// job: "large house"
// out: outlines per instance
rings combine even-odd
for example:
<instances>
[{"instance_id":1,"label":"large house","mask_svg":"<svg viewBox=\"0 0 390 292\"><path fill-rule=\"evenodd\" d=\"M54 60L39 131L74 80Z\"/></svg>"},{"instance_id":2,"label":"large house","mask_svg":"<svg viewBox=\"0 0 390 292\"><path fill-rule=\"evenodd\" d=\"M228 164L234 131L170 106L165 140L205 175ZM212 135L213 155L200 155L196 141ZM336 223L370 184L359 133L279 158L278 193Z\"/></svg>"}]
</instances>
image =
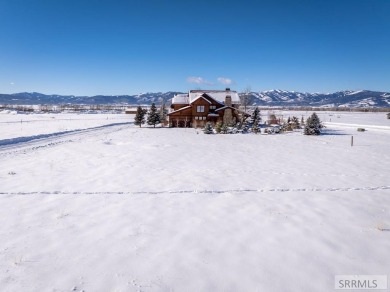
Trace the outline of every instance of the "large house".
<instances>
[{"instance_id":1,"label":"large house","mask_svg":"<svg viewBox=\"0 0 390 292\"><path fill-rule=\"evenodd\" d=\"M177 94L172 98L171 111L168 115L169 123L171 127L203 127L207 121L213 124L220 122L224 124L235 124L239 119L241 115L248 115L238 109L240 104L240 99L238 93L227 88L226 90L190 90L188 94Z\"/></svg>"}]
</instances>

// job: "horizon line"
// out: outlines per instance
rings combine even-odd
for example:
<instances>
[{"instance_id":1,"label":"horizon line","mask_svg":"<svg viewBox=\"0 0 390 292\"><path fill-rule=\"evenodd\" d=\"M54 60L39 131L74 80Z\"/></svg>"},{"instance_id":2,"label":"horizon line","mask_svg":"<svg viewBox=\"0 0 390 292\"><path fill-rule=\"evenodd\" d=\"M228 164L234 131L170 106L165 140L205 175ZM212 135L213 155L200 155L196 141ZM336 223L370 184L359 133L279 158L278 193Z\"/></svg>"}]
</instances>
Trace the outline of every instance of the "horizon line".
<instances>
[{"instance_id":1,"label":"horizon line","mask_svg":"<svg viewBox=\"0 0 390 292\"><path fill-rule=\"evenodd\" d=\"M85 95L69 94L65 94L53 93L49 94L36 91L25 91L10 93L0 93L6 95L13 95L26 93L29 94L40 94L48 96L58 95L59 96L85 97L108 96L129 96L149 94L166 93L172 92L173 93L188 93L190 90L187 91L178 91L170 90L168 91L151 91L141 92L133 94L105 94ZM324 92L316 91L312 92L306 91L288 90L276 89L270 89L268 90L261 90L259 91L251 90L250 93L265 93L274 91L287 92L298 93L321 94L331 94L339 92L349 92L347 91L356 92L360 92L367 91L385 93L390 93L390 91L385 91L365 89L360 89L356 90L350 89L339 90L331 92ZM211 91L208 89L190 89L192 90L203 91ZM235 91L238 93L244 93L245 90L240 91L231 89L230 91ZM227 91L226 90L219 90L214 91Z\"/></svg>"}]
</instances>

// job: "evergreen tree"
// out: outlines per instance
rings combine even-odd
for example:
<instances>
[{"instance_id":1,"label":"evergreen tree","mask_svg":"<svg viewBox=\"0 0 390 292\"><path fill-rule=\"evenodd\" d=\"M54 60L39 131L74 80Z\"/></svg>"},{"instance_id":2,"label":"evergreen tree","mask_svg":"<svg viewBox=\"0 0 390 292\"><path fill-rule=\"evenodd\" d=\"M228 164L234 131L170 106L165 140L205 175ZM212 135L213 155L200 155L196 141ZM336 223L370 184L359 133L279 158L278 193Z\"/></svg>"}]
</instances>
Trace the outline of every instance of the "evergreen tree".
<instances>
[{"instance_id":1,"label":"evergreen tree","mask_svg":"<svg viewBox=\"0 0 390 292\"><path fill-rule=\"evenodd\" d=\"M261 119L260 116L260 111L258 107L256 107L251 116L251 120L252 126L255 122L259 123Z\"/></svg>"},{"instance_id":2,"label":"evergreen tree","mask_svg":"<svg viewBox=\"0 0 390 292\"><path fill-rule=\"evenodd\" d=\"M245 121L243 123L242 129L242 133L248 133L249 129L248 123L249 122Z\"/></svg>"},{"instance_id":3,"label":"evergreen tree","mask_svg":"<svg viewBox=\"0 0 390 292\"><path fill-rule=\"evenodd\" d=\"M153 125L155 128L155 125L160 123L160 115L157 111L157 109L154 103L153 103L148 113L147 122L148 125Z\"/></svg>"},{"instance_id":4,"label":"evergreen tree","mask_svg":"<svg viewBox=\"0 0 390 292\"><path fill-rule=\"evenodd\" d=\"M145 114L146 114L145 110L140 107L142 106L138 106L135 118L134 119L134 123L135 125L139 125L141 128L141 125L145 123Z\"/></svg>"},{"instance_id":5,"label":"evergreen tree","mask_svg":"<svg viewBox=\"0 0 390 292\"><path fill-rule=\"evenodd\" d=\"M213 134L213 128L210 122L207 122L204 128L204 133L207 134Z\"/></svg>"},{"instance_id":6,"label":"evergreen tree","mask_svg":"<svg viewBox=\"0 0 390 292\"><path fill-rule=\"evenodd\" d=\"M254 123L252 127L252 131L253 133L258 134L261 130L259 126L259 123L257 122L255 123Z\"/></svg>"},{"instance_id":7,"label":"evergreen tree","mask_svg":"<svg viewBox=\"0 0 390 292\"><path fill-rule=\"evenodd\" d=\"M257 106L256 108L252 114L251 116L252 130L256 134L260 132L260 129L259 124L261 119L260 116L260 111Z\"/></svg>"},{"instance_id":8,"label":"evergreen tree","mask_svg":"<svg viewBox=\"0 0 390 292\"><path fill-rule=\"evenodd\" d=\"M307 119L306 124L304 130L304 134L307 135L320 135L321 131L321 128L323 128L322 124L319 118L316 113L314 113Z\"/></svg>"}]
</instances>

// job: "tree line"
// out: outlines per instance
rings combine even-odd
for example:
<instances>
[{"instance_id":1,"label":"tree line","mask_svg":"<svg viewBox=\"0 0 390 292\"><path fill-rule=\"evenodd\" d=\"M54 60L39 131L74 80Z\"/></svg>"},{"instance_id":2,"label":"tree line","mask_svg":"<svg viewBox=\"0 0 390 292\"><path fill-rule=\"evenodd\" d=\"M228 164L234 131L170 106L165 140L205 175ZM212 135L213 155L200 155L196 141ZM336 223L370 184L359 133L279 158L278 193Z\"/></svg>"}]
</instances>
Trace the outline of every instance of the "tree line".
<instances>
[{"instance_id":1,"label":"tree line","mask_svg":"<svg viewBox=\"0 0 390 292\"><path fill-rule=\"evenodd\" d=\"M168 112L164 103L161 106L158 110L154 102L149 110L144 109L140 106L137 107L137 111L135 116L134 119L134 124L139 126L140 127L144 124L146 123L151 126L155 127L156 125L160 124L164 125L166 121Z\"/></svg>"}]
</instances>

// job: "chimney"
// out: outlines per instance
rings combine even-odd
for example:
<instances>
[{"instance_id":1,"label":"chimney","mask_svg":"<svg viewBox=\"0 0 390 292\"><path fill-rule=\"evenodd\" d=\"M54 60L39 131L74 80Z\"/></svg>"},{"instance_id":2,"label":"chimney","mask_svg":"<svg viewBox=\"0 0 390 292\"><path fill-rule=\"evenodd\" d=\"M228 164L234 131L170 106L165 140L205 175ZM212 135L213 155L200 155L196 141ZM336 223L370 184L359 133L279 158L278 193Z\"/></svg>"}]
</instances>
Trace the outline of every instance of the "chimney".
<instances>
[{"instance_id":1,"label":"chimney","mask_svg":"<svg viewBox=\"0 0 390 292\"><path fill-rule=\"evenodd\" d=\"M229 92L230 90L230 88L226 88L226 91Z\"/></svg>"},{"instance_id":2,"label":"chimney","mask_svg":"<svg viewBox=\"0 0 390 292\"><path fill-rule=\"evenodd\" d=\"M225 100L225 106L232 106L232 102L231 95L226 95Z\"/></svg>"}]
</instances>

